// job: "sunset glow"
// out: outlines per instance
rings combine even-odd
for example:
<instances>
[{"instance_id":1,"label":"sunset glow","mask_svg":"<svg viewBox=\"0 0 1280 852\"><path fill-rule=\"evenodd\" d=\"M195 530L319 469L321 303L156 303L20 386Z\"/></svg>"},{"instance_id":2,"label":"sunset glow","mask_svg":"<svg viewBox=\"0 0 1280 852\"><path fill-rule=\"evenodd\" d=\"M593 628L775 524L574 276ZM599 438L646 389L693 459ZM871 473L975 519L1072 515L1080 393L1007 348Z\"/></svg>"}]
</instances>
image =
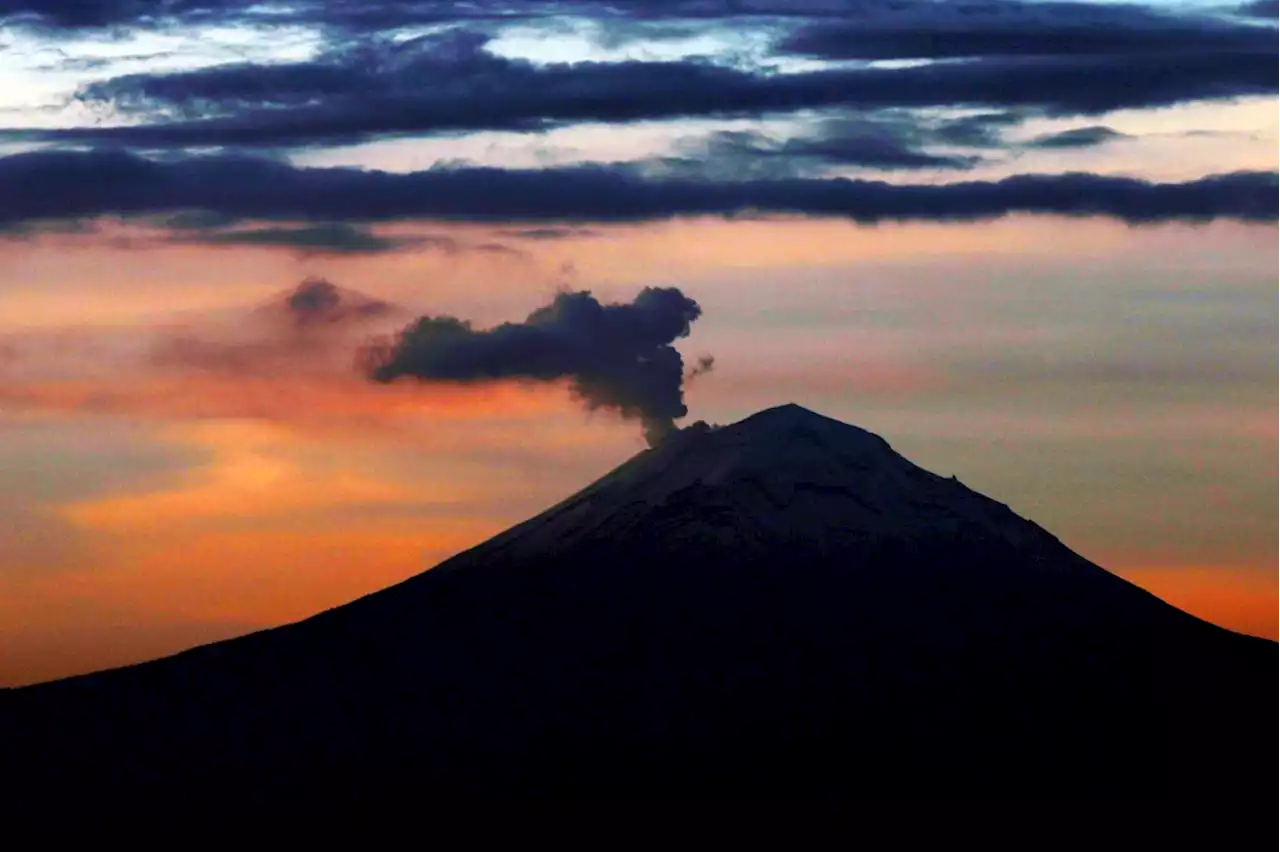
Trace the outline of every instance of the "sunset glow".
<instances>
[{"instance_id":1,"label":"sunset glow","mask_svg":"<svg viewBox=\"0 0 1280 852\"><path fill-rule=\"evenodd\" d=\"M302 618L406 579L552 505L645 448L636 413L591 403L564 370L544 378L472 364L454 376L374 382L360 360L424 316L464 319L472 332L523 321L562 294L586 290L603 303L630 304L644 288L679 288L702 312L676 344L686 367L713 354L714 369L686 380L687 424L734 422L762 408L792 401L878 433L914 462L1002 501L1096 563L1197 616L1251 635L1280 638L1277 610L1277 98L1248 71L1183 81L1188 87L1088 103L1083 87L1000 104L1011 83L978 103L894 102L855 102L800 87L806 73L890 74L893 63L785 49L786 17L681 19L682 38L639 26L614 40L586 11L578 25L484 23L491 41L445 41L423 60L427 76L473 63L520 95L452 101L448 85L418 105L439 127L354 109L350 132L321 126L351 102L315 91L228 95L241 65L346 61L340 28L309 20L196 22L162 31L124 20L119 37L32 12L0 48L0 174L0 278L0 685L16 685L129 663ZM719 77L684 67L706 55L742 107L703 106L696 91L681 112L632 91L627 62L654 62L691 86ZM890 166L815 154L867 141L905 146ZM308 315L288 300L316 280L335 286L344 308ZM590 60L615 69L597 91L558 77ZM165 84L166 75L229 68L222 83ZM416 79L386 57L387 99ZM279 184L234 183L247 162ZM879 205L842 212L849 185ZM396 37L446 38L417 21ZM936 214L908 189L938 187ZM796 75L786 98L768 89L782 73ZM537 179L560 174L565 190L545 193ZM1274 20L1247 23L1274 40ZM1235 172L1236 184L1193 182ZM359 177L369 198L344 195Z\"/></svg>"}]
</instances>

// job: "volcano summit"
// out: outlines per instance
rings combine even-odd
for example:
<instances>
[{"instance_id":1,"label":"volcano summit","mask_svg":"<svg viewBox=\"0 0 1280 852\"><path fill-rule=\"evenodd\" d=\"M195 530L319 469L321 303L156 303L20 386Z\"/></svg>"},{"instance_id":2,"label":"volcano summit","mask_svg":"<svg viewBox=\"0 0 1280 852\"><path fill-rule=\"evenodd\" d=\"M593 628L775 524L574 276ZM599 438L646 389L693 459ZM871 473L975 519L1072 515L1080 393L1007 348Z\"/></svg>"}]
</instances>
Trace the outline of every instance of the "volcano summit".
<instances>
[{"instance_id":1,"label":"volcano summit","mask_svg":"<svg viewBox=\"0 0 1280 852\"><path fill-rule=\"evenodd\" d=\"M986 794L1089 797L1269 792L1276 700L1277 644L1227 631L1182 612L1089 562L1002 504L915 466L871 433L789 404L720 428L694 426L676 433L550 510L405 582L299 623L195 649L151 663L0 693L0 740L25 797L238 805L416 802L471 796L586 797L866 796Z\"/></svg>"}]
</instances>

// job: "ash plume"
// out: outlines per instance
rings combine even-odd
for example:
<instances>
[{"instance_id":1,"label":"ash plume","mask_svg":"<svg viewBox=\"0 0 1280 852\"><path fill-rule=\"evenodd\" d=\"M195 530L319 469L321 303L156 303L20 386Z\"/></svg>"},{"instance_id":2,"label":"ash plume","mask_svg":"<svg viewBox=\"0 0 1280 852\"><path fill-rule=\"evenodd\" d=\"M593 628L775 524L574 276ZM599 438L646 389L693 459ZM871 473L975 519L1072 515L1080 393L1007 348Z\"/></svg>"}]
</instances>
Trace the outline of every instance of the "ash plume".
<instances>
[{"instance_id":1,"label":"ash plume","mask_svg":"<svg viewBox=\"0 0 1280 852\"><path fill-rule=\"evenodd\" d=\"M343 290L323 278L307 278L284 299L284 307L296 326L311 326L321 324L332 324L384 315L392 310L390 305L380 300Z\"/></svg>"},{"instance_id":2,"label":"ash plume","mask_svg":"<svg viewBox=\"0 0 1280 852\"><path fill-rule=\"evenodd\" d=\"M694 364L690 369L686 375L686 381L690 381L712 371L715 366L715 358L711 355L702 355L695 360Z\"/></svg>"},{"instance_id":3,"label":"ash plume","mask_svg":"<svg viewBox=\"0 0 1280 852\"><path fill-rule=\"evenodd\" d=\"M568 379L573 392L589 409L606 408L641 422L646 439L652 447L677 429L673 421L688 414L683 400L684 360L671 343L689 334L691 323L702 314L699 305L676 288L644 288L631 303L601 303L588 291L560 291L549 304L532 312L523 322L504 323L488 329L475 329L470 322L450 316L424 316L400 332L392 341L372 346L364 353L364 368L372 380L387 383L403 376L426 381L468 383L517 379L547 382Z\"/></svg>"},{"instance_id":4,"label":"ash plume","mask_svg":"<svg viewBox=\"0 0 1280 852\"><path fill-rule=\"evenodd\" d=\"M322 278L307 278L290 291L236 319L233 325L206 324L202 326L174 329L158 337L151 348L151 361L158 366L251 376L280 372L331 371L340 357L344 369L349 369L350 352L357 344L353 339L358 333L363 341L371 331L371 323L392 322L403 312L396 306L382 300L337 286Z\"/></svg>"}]
</instances>

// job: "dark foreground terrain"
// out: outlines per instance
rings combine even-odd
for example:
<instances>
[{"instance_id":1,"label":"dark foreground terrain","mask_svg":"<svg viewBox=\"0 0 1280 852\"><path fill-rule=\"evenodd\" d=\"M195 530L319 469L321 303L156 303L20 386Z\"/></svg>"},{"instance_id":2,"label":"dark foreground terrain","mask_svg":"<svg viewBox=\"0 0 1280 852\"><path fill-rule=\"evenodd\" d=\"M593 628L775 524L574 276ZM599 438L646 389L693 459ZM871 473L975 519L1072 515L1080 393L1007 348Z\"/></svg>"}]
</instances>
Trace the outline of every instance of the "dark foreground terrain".
<instances>
[{"instance_id":1,"label":"dark foreground terrain","mask_svg":"<svg viewBox=\"0 0 1280 852\"><path fill-rule=\"evenodd\" d=\"M931 796L1224 797L1273 803L1276 792L1277 646L1197 620L1092 564L1000 504L914 466L872 434L787 405L717 430L687 430L539 517L404 583L303 622L123 669L0 693L0 754L7 777L21 780L8 802L212 808L424 804L460 797L586 798Z\"/></svg>"}]
</instances>

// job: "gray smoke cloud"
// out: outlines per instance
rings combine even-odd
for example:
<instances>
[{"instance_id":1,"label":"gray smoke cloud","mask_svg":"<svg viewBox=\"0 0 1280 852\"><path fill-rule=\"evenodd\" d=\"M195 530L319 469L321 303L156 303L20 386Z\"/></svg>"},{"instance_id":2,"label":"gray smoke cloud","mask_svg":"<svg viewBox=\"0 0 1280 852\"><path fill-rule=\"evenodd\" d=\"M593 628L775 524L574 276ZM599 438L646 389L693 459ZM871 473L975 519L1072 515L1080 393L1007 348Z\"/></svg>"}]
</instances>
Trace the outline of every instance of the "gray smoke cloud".
<instances>
[{"instance_id":1,"label":"gray smoke cloud","mask_svg":"<svg viewBox=\"0 0 1280 852\"><path fill-rule=\"evenodd\" d=\"M285 298L284 305L293 322L299 326L339 323L357 319L376 317L389 313L393 308L388 303L342 289L322 278L307 278Z\"/></svg>"},{"instance_id":2,"label":"gray smoke cloud","mask_svg":"<svg viewBox=\"0 0 1280 852\"><path fill-rule=\"evenodd\" d=\"M607 408L618 411L624 418L639 420L651 447L677 429L673 421L688 414L683 398L684 360L671 343L689 334L691 324L702 314L699 305L676 288L644 288L631 303L601 303L588 291L559 292L550 304L533 311L523 322L502 324L488 329L475 329L470 322L450 316L424 316L400 332L393 341L372 346L365 352L363 366L371 379L384 383L408 376L426 381L471 383L515 379L550 382L567 378L573 391L589 409ZM704 373L711 362L705 358L698 365Z\"/></svg>"},{"instance_id":3,"label":"gray smoke cloud","mask_svg":"<svg viewBox=\"0 0 1280 852\"><path fill-rule=\"evenodd\" d=\"M714 369L715 364L715 360L714 356L708 355L703 355L696 359L693 366L686 375L686 380L691 380L710 372Z\"/></svg>"},{"instance_id":4,"label":"gray smoke cloud","mask_svg":"<svg viewBox=\"0 0 1280 852\"><path fill-rule=\"evenodd\" d=\"M340 363L342 371L350 370L350 352L379 327L385 328L399 321L406 313L388 302L337 286L322 278L310 278L268 303L237 317L232 325L209 324L174 328L158 335L151 346L151 362L161 367L240 375L248 377L285 373L330 372Z\"/></svg>"}]
</instances>

